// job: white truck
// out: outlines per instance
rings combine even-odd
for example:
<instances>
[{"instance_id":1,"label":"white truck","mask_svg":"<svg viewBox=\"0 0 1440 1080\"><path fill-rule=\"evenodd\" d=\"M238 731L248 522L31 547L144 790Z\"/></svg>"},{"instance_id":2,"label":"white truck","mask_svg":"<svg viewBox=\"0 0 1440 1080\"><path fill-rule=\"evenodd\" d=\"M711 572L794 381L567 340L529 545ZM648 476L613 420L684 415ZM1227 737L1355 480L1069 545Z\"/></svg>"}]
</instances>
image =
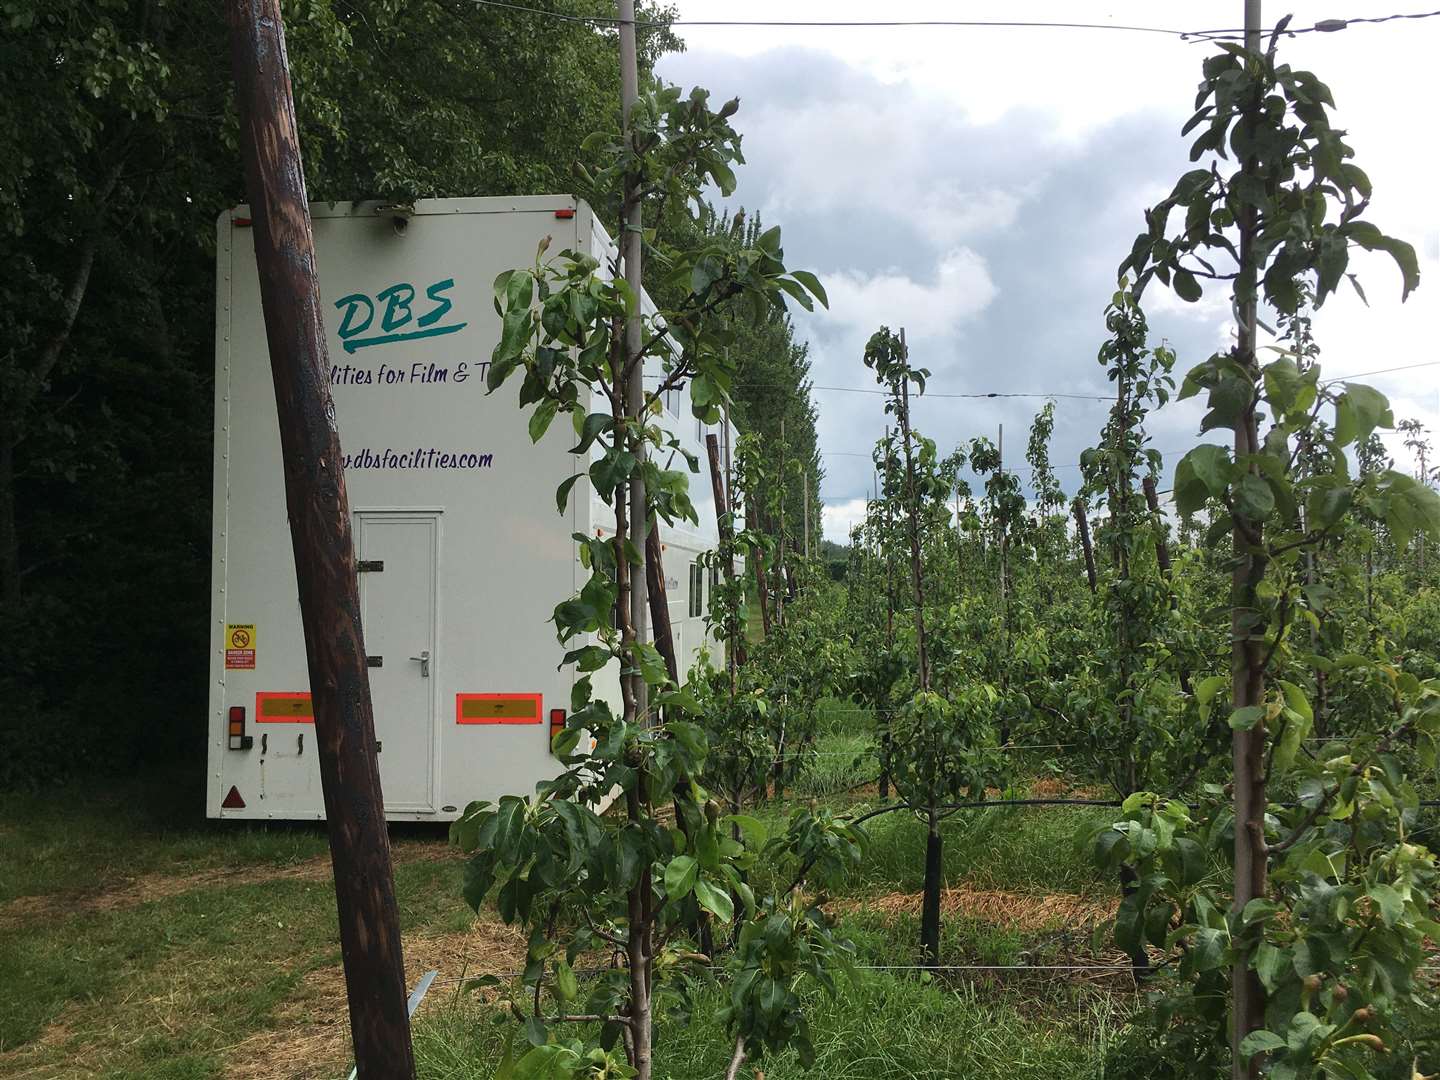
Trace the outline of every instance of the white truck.
<instances>
[{"instance_id":1,"label":"white truck","mask_svg":"<svg viewBox=\"0 0 1440 1080\"><path fill-rule=\"evenodd\" d=\"M584 582L572 534L603 535L614 528L613 512L580 482L561 516L554 493L562 479L588 466L563 422L533 445L517 399L519 378L487 396L484 376L500 330L491 287L501 270L532 265L540 240L552 236L551 253L570 247L608 261L614 247L588 206L567 195L421 201L403 210L362 203L311 205L335 401L357 552L362 613L386 813L389 820L451 820L472 800L528 791L560 768L549 750L552 725L563 723L575 672L563 667L550 612ZM248 211L240 206L218 218L213 550L207 811L212 818L317 819L324 817L303 639L283 486L280 442ZM703 617L710 583L696 559L717 542L717 525L701 425L691 416L687 391L667 396L668 424L703 465L690 486L702 527L665 528L663 559L681 676L707 641ZM614 674L602 691L618 699Z\"/></svg>"}]
</instances>

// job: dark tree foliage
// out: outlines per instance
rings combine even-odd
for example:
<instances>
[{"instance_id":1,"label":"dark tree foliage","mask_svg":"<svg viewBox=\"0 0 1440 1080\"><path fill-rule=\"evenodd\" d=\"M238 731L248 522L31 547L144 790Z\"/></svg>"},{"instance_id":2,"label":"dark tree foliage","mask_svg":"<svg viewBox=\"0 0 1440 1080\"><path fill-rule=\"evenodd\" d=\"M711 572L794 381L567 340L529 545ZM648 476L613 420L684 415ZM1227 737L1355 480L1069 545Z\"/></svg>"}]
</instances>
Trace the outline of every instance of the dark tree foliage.
<instances>
[{"instance_id":1,"label":"dark tree foliage","mask_svg":"<svg viewBox=\"0 0 1440 1080\"><path fill-rule=\"evenodd\" d=\"M0 54L0 357L0 787L36 782L77 766L123 767L203 748L209 582L215 217L244 197L221 14L213 5L184 0L99 4L84 0L20 0L7 6ZM311 198L387 200L563 191L594 197L573 169L582 140L619 111L615 33L537 17L449 0L311 0L286 4L287 40ZM555 11L588 16L614 15L606 0L542 0ZM667 30L642 33L642 66L680 45ZM649 6L641 18L665 17L668 10Z\"/></svg>"}]
</instances>

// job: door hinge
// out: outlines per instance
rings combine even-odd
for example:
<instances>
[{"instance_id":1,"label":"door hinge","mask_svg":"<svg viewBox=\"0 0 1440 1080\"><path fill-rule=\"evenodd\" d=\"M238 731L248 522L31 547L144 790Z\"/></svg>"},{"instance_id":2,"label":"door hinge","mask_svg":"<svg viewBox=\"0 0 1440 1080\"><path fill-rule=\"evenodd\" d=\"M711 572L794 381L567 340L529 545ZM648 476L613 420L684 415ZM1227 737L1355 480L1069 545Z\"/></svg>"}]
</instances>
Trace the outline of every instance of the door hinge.
<instances>
[{"instance_id":1,"label":"door hinge","mask_svg":"<svg viewBox=\"0 0 1440 1080\"><path fill-rule=\"evenodd\" d=\"M383 572L384 568L384 560L359 560L357 563L357 573L374 573Z\"/></svg>"},{"instance_id":2,"label":"door hinge","mask_svg":"<svg viewBox=\"0 0 1440 1080\"><path fill-rule=\"evenodd\" d=\"M383 667L383 656L379 655L368 655L366 658L368 668L378 668Z\"/></svg>"}]
</instances>

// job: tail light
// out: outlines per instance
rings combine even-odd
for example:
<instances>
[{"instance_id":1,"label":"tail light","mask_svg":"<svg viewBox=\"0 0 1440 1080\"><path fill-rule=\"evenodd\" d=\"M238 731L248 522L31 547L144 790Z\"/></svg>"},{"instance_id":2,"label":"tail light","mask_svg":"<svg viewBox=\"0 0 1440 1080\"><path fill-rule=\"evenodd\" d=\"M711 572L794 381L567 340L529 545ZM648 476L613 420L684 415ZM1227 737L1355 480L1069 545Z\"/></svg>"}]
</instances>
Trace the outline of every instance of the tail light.
<instances>
[{"instance_id":1,"label":"tail light","mask_svg":"<svg viewBox=\"0 0 1440 1080\"><path fill-rule=\"evenodd\" d=\"M246 711L244 706L231 706L228 711L228 745L230 750L250 750L253 745L253 736L245 734L245 727Z\"/></svg>"},{"instance_id":2,"label":"tail light","mask_svg":"<svg viewBox=\"0 0 1440 1080\"><path fill-rule=\"evenodd\" d=\"M567 717L566 710L560 708L550 709L549 716L549 733L552 745L556 736L564 730Z\"/></svg>"}]
</instances>

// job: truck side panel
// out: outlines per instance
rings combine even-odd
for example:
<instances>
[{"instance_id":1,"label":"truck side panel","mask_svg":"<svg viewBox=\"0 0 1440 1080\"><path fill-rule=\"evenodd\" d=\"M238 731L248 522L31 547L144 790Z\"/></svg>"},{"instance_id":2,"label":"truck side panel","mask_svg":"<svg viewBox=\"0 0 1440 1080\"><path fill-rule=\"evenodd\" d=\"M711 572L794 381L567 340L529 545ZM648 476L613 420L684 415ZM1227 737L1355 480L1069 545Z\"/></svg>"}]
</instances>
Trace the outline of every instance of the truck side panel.
<instances>
[{"instance_id":1,"label":"truck side panel","mask_svg":"<svg viewBox=\"0 0 1440 1080\"><path fill-rule=\"evenodd\" d=\"M334 397L361 568L362 605L388 815L393 819L453 819L469 800L525 790L557 769L549 753L548 710L568 707L573 672L556 670L563 653L547 620L554 605L573 591L576 566L570 533L583 526L585 501L576 497L564 518L555 511L554 488L579 465L561 424L534 446L517 403L518 379L487 397L484 376L500 327L492 302L492 281L501 270L531 264L541 238L555 236L553 249L578 245L576 203L566 197L420 202L406 218L345 205L313 207ZM284 497L280 446L250 231L243 207L221 221L217 293L215 548L208 809L213 817L316 818L324 816L308 700L308 682ZM231 709L244 709L242 746L230 737Z\"/></svg>"}]
</instances>

